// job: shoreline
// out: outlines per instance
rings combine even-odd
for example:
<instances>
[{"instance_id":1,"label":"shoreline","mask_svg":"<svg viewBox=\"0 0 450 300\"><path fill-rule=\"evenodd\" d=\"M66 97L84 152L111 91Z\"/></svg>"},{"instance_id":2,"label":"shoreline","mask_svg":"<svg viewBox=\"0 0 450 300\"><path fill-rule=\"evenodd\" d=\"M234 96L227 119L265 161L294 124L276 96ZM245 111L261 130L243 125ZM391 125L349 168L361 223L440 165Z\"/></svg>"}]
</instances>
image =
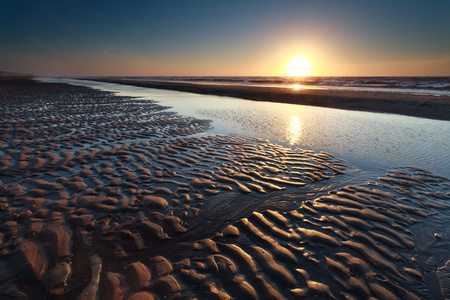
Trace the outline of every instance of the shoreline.
<instances>
[{"instance_id":1,"label":"shoreline","mask_svg":"<svg viewBox=\"0 0 450 300\"><path fill-rule=\"evenodd\" d=\"M170 90L200 94L205 94L238 98L249 100L265 101L292 104L316 106L352 110L383 113L391 113L410 116L450 121L450 97L396 94L392 93L381 93L331 90L294 89L244 86L208 85L184 83L162 82L115 79L84 78L87 80L159 89Z\"/></svg>"}]
</instances>

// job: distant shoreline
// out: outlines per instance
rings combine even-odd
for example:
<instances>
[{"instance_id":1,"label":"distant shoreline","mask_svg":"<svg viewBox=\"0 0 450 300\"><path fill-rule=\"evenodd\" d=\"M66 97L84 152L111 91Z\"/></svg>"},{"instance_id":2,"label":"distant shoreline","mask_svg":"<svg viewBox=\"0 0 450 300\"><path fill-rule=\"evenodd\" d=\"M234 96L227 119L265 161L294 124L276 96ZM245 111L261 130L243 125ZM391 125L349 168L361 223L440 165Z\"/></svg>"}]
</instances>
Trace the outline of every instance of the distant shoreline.
<instances>
[{"instance_id":1,"label":"distant shoreline","mask_svg":"<svg viewBox=\"0 0 450 300\"><path fill-rule=\"evenodd\" d=\"M325 90L301 89L298 90L292 89L269 87L233 86L221 85L180 83L176 82L144 81L134 80L115 79L85 78L88 80L160 89L171 90L201 94L206 94L239 98L249 100L266 101L282 103L317 106L362 111L385 113L391 113L426 118L450 121L450 97L439 96L410 95L380 92L368 92Z\"/></svg>"}]
</instances>

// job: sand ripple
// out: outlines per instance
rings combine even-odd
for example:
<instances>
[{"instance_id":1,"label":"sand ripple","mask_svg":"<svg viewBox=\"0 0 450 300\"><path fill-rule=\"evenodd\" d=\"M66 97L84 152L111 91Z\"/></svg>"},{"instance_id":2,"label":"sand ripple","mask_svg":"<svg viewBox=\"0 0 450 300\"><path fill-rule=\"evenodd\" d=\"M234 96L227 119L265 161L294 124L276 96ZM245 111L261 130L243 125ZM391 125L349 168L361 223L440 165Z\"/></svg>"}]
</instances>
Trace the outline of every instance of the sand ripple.
<instances>
[{"instance_id":1,"label":"sand ripple","mask_svg":"<svg viewBox=\"0 0 450 300\"><path fill-rule=\"evenodd\" d=\"M197 295L201 298L213 292L220 297L240 298L244 294L253 299L277 298L282 299L294 299L299 297L340 299L344 297L356 299L421 299L448 295L448 280L444 280L440 272L448 269L448 254L441 260L441 267L430 269L429 261L434 256L428 251L428 261L417 259L424 255L422 241L417 240L413 232L418 224L432 224L438 221L439 211L448 210L449 204L438 200L445 196L440 193L424 200L421 195L430 193L422 190L431 187L424 182L431 182L446 191L445 200L450 200L448 179L417 169L392 170L389 174L390 182L395 181L395 185L385 184L386 178L361 186L344 186L312 201L307 201L296 210L280 213L270 210L252 213L249 217L239 220L231 225L235 233L231 236L229 227L208 242L200 241L196 243L208 245L203 247L194 247L189 255L191 261L188 268L183 268L180 275L187 284L196 284ZM429 271L441 278L439 291L432 291L426 284ZM218 266L217 257L232 267L226 277ZM408 185L408 191L399 190L402 176L411 178L413 183ZM429 235L431 242L439 242L440 236Z\"/></svg>"}]
</instances>

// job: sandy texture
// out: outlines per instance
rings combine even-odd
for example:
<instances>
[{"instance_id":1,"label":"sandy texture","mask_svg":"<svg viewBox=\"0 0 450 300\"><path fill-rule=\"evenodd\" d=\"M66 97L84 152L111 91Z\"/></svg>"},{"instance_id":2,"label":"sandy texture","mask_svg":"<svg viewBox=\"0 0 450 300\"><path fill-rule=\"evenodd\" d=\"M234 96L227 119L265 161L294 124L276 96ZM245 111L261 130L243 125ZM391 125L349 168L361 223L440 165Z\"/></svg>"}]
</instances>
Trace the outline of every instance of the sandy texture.
<instances>
[{"instance_id":1,"label":"sandy texture","mask_svg":"<svg viewBox=\"0 0 450 300\"><path fill-rule=\"evenodd\" d=\"M443 120L450 120L450 97L442 96L404 95L392 93L367 92L327 90L273 88L254 87L246 86L207 85L184 83L141 81L128 79L101 79L95 78L90 80L146 87L172 90L195 93L234 97L243 99L307 105L375 112L392 113Z\"/></svg>"},{"instance_id":2,"label":"sandy texture","mask_svg":"<svg viewBox=\"0 0 450 300\"><path fill-rule=\"evenodd\" d=\"M0 130L0 299L124 299L299 298L390 298L394 299L439 298L449 294L449 232L445 225L449 220L450 185L448 179L422 170L410 168L397 169L365 185L347 184L356 177L355 170L344 161L327 153L284 148L264 140L235 136L209 136L202 134L209 126L209 121L186 118L170 113L155 103L74 86L38 83L25 80L4 81L0 93L1 115Z\"/></svg>"},{"instance_id":3,"label":"sandy texture","mask_svg":"<svg viewBox=\"0 0 450 300\"><path fill-rule=\"evenodd\" d=\"M446 247L441 240L441 234L422 231L430 222L442 223L438 211L448 210L449 204L438 200L441 196L448 197L437 193L422 193L423 182L431 182L447 190L449 181L422 170L408 168L390 171L389 175L363 186L349 185L336 190L331 190L328 195L304 202L298 209L281 213L271 210L256 212L231 224L215 237L198 241L192 248L190 261L181 267L181 276L186 282L198 285L197 292L201 298L211 294L224 298L264 299L295 299L303 297L307 299L371 299L440 299L444 295L449 296L448 281L435 280L441 270L447 270L449 255L441 256ZM428 234L428 240L423 240L423 233ZM424 204L424 194L428 198ZM448 234L448 229L440 228ZM404 189L406 183L409 189Z\"/></svg>"}]
</instances>

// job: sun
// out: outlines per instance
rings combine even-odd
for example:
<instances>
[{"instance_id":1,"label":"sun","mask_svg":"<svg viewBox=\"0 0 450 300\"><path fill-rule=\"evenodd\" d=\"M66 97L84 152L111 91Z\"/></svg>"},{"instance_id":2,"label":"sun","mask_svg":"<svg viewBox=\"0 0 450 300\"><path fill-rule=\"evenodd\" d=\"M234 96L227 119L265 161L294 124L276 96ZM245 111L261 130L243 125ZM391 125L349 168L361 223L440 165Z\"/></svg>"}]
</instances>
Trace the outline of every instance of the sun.
<instances>
[{"instance_id":1,"label":"sun","mask_svg":"<svg viewBox=\"0 0 450 300\"><path fill-rule=\"evenodd\" d=\"M306 76L310 74L312 69L312 65L308 58L304 56L294 56L290 61L287 66L286 71L287 75L290 76Z\"/></svg>"}]
</instances>

